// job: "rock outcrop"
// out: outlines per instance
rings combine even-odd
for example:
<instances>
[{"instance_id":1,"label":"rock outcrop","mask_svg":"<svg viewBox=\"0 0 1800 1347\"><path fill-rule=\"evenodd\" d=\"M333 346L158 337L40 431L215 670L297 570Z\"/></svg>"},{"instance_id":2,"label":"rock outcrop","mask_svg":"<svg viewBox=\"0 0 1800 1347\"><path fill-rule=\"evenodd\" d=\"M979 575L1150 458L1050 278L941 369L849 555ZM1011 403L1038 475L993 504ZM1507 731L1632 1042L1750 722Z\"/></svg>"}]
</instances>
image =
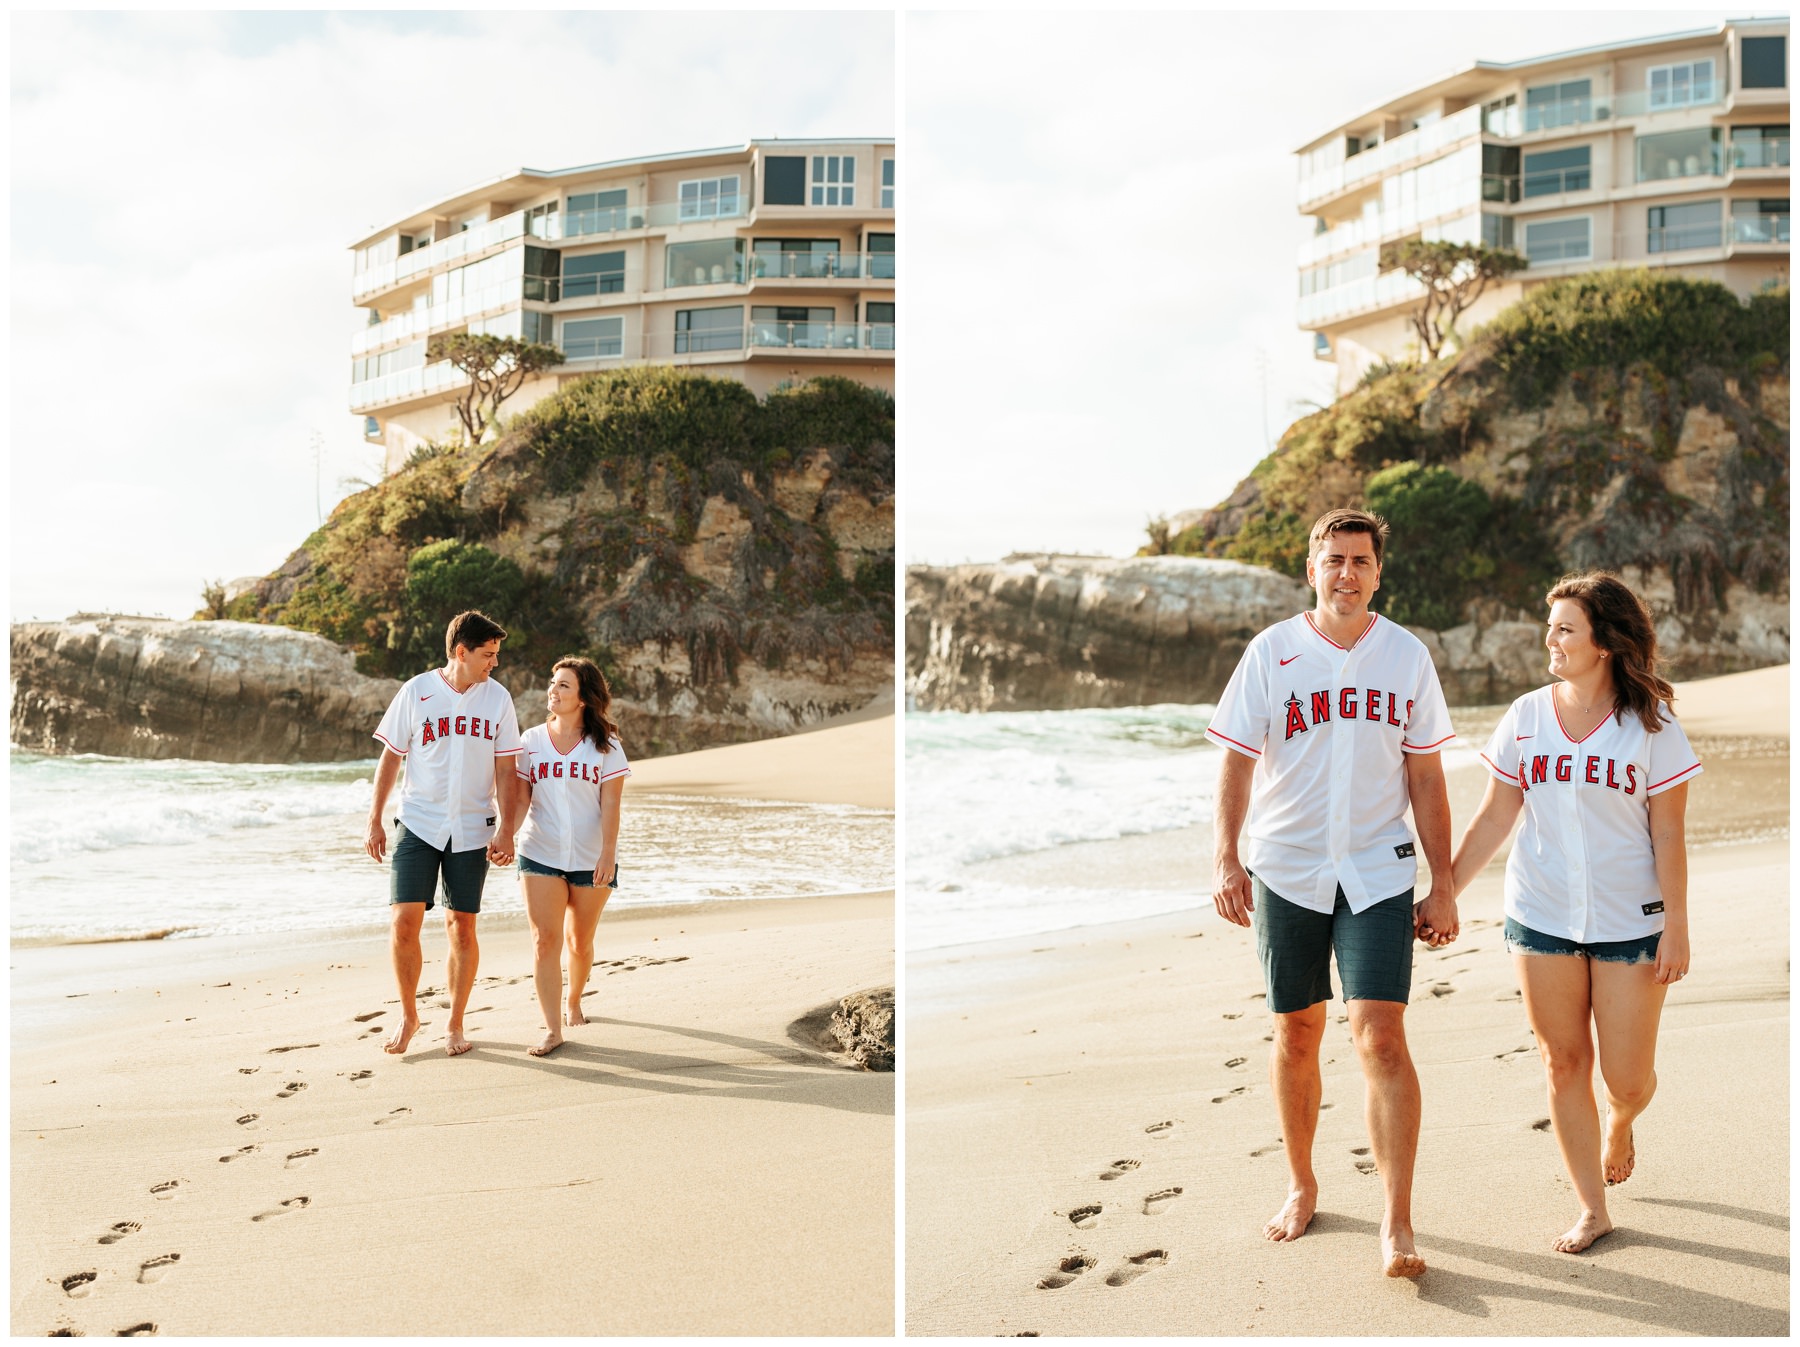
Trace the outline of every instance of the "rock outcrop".
<instances>
[{"instance_id":1,"label":"rock outcrop","mask_svg":"<svg viewBox=\"0 0 1800 1347\"><path fill-rule=\"evenodd\" d=\"M330 761L374 757L371 734L399 683L358 674L348 652L321 637L286 628L231 621L183 621L83 614L61 623L16 623L11 629L12 743L26 751L240 762Z\"/></svg>"},{"instance_id":2,"label":"rock outcrop","mask_svg":"<svg viewBox=\"0 0 1800 1347\"><path fill-rule=\"evenodd\" d=\"M838 1001L817 1008L788 1025L789 1036L804 1047L821 1052L844 1065L871 1071L892 1072L895 1068L895 1035L894 1028L895 988L883 987L851 994Z\"/></svg>"}]
</instances>

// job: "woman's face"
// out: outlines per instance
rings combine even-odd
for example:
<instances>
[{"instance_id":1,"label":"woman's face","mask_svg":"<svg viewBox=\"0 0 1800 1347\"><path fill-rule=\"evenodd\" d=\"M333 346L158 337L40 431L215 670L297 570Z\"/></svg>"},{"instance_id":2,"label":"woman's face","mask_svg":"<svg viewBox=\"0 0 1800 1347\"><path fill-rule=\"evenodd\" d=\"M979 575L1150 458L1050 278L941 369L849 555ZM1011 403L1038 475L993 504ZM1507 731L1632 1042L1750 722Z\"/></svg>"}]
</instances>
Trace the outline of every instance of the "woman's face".
<instances>
[{"instance_id":1,"label":"woman's face","mask_svg":"<svg viewBox=\"0 0 1800 1347\"><path fill-rule=\"evenodd\" d=\"M1558 599L1551 606L1547 625L1546 646L1549 652L1549 670L1552 675L1566 680L1579 678L1606 664L1607 656L1595 643L1590 619L1580 603L1572 599Z\"/></svg>"},{"instance_id":2,"label":"woman's face","mask_svg":"<svg viewBox=\"0 0 1800 1347\"><path fill-rule=\"evenodd\" d=\"M554 672L547 689L547 702L550 713L558 715L572 714L579 709L580 701L577 681L573 672L565 667Z\"/></svg>"}]
</instances>

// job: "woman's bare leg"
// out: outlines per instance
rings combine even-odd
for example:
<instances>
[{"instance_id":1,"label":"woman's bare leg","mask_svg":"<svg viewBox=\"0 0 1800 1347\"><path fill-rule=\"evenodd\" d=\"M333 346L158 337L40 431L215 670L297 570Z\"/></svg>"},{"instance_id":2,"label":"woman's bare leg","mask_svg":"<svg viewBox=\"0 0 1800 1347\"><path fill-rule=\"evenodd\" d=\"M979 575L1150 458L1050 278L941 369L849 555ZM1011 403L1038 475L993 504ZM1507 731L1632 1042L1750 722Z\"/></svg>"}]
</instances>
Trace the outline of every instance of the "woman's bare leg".
<instances>
[{"instance_id":1,"label":"woman's bare leg","mask_svg":"<svg viewBox=\"0 0 1800 1347\"><path fill-rule=\"evenodd\" d=\"M1580 955L1513 954L1513 960L1522 991L1525 1008L1545 1067L1553 1131L1581 1206L1579 1219L1552 1246L1561 1252L1577 1253L1613 1228L1606 1207L1601 1165L1600 1126L1592 1083L1595 1055L1591 1027L1590 960Z\"/></svg>"},{"instance_id":2,"label":"woman's bare leg","mask_svg":"<svg viewBox=\"0 0 1800 1347\"><path fill-rule=\"evenodd\" d=\"M568 974L566 1023L572 1027L588 1023L580 1005L593 962L595 932L604 906L612 891L611 887L579 887L571 886L566 921L566 942L568 953Z\"/></svg>"},{"instance_id":3,"label":"woman's bare leg","mask_svg":"<svg viewBox=\"0 0 1800 1347\"><path fill-rule=\"evenodd\" d=\"M1631 1175L1636 1160L1632 1125L1650 1101L1657 1087L1654 1066L1657 1032L1667 987L1654 981L1654 965L1594 962L1592 966L1592 994L1593 1016L1598 1038L1598 1055L1609 1106L1603 1155L1603 1174L1607 1184L1621 1183Z\"/></svg>"},{"instance_id":4,"label":"woman's bare leg","mask_svg":"<svg viewBox=\"0 0 1800 1347\"><path fill-rule=\"evenodd\" d=\"M570 903L570 887L561 877L521 874L521 881L533 942L535 989L547 1032L540 1044L528 1050L532 1056L544 1056L563 1042L558 1006L562 985L560 955L563 915Z\"/></svg>"}]
</instances>

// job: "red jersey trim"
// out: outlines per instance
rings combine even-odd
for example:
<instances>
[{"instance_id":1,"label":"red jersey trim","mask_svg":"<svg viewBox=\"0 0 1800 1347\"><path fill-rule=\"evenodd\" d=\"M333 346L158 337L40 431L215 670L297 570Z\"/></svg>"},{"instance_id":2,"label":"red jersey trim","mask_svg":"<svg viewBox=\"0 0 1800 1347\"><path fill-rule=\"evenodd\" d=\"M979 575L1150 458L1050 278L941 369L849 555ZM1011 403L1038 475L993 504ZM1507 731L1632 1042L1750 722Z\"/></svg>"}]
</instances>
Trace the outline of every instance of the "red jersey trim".
<instances>
[{"instance_id":1,"label":"red jersey trim","mask_svg":"<svg viewBox=\"0 0 1800 1347\"><path fill-rule=\"evenodd\" d=\"M459 697L465 694L461 692L458 692L444 673L442 669L434 670L445 685L454 695Z\"/></svg>"},{"instance_id":2,"label":"red jersey trim","mask_svg":"<svg viewBox=\"0 0 1800 1347\"><path fill-rule=\"evenodd\" d=\"M1414 745L1403 740L1401 746L1404 750L1415 752L1424 752L1436 749L1456 737L1454 732L1433 743L1424 745Z\"/></svg>"},{"instance_id":3,"label":"red jersey trim","mask_svg":"<svg viewBox=\"0 0 1800 1347\"><path fill-rule=\"evenodd\" d=\"M600 782L602 783L620 776L631 774L631 769L626 767L612 773L606 774L600 777Z\"/></svg>"},{"instance_id":4,"label":"red jersey trim","mask_svg":"<svg viewBox=\"0 0 1800 1347\"><path fill-rule=\"evenodd\" d=\"M495 755L497 757L516 755L524 751L522 744L520 747L508 750L496 750Z\"/></svg>"},{"instance_id":5,"label":"red jersey trim","mask_svg":"<svg viewBox=\"0 0 1800 1347\"><path fill-rule=\"evenodd\" d=\"M1586 735L1579 739L1574 738L1563 724L1554 691L1553 689L1551 695L1552 708L1559 728L1566 740L1573 745L1578 746L1583 743L1614 717L1615 712L1611 710Z\"/></svg>"},{"instance_id":6,"label":"red jersey trim","mask_svg":"<svg viewBox=\"0 0 1800 1347\"><path fill-rule=\"evenodd\" d=\"M388 748L399 756L403 758L407 755L407 750L396 747L377 731L372 736L384 743Z\"/></svg>"},{"instance_id":7,"label":"red jersey trim","mask_svg":"<svg viewBox=\"0 0 1800 1347\"><path fill-rule=\"evenodd\" d=\"M1509 775L1482 752L1479 756L1497 778L1509 785L1520 786L1520 778L1523 774L1524 768L1522 763L1519 774Z\"/></svg>"},{"instance_id":8,"label":"red jersey trim","mask_svg":"<svg viewBox=\"0 0 1800 1347\"><path fill-rule=\"evenodd\" d=\"M1661 782L1655 783L1646 788L1646 795L1653 794L1663 788L1677 783L1701 769L1702 764L1697 762Z\"/></svg>"},{"instance_id":9,"label":"red jersey trim","mask_svg":"<svg viewBox=\"0 0 1800 1347\"><path fill-rule=\"evenodd\" d=\"M1254 757L1261 758L1262 752L1241 743L1210 727L1206 731L1207 736L1221 740Z\"/></svg>"},{"instance_id":10,"label":"red jersey trim","mask_svg":"<svg viewBox=\"0 0 1800 1347\"><path fill-rule=\"evenodd\" d=\"M1314 621L1311 612L1301 614L1315 633L1322 639L1336 648L1345 651L1352 650L1360 645L1374 627L1379 618L1379 614L1370 614L1368 623L1351 647L1345 647L1323 632Z\"/></svg>"}]
</instances>

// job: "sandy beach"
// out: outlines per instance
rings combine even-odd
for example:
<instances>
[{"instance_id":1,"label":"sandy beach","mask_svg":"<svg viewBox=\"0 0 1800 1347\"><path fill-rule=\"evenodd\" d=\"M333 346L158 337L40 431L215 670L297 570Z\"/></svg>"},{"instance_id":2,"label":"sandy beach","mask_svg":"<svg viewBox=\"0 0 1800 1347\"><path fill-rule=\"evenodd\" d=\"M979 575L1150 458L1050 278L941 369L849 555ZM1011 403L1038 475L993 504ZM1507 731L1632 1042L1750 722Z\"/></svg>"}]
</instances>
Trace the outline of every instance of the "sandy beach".
<instances>
[{"instance_id":1,"label":"sandy beach","mask_svg":"<svg viewBox=\"0 0 1800 1347\"><path fill-rule=\"evenodd\" d=\"M1324 1106L1314 1155L1322 1186L1319 1216L1301 1241L1274 1245L1259 1233L1284 1196L1286 1176L1266 1074L1268 1024L1252 933L1217 919L1209 900L1210 838L1205 829L1075 845L999 862L1044 883L1057 875L1109 874L1195 893L1193 908L1166 916L918 953L907 964L907 1330L908 1334L1786 1335L1789 1325L1787 668L1681 686L1676 708L1708 767L1690 793L1692 975L1668 997L1659 1044L1660 1094L1639 1125L1637 1173L1608 1196L1617 1231L1577 1258L1549 1249L1576 1210L1549 1128L1542 1072L1499 934L1502 865L1498 859L1462 899L1463 937L1445 952L1417 949L1408 1031L1425 1098L1414 1215L1428 1273L1416 1283L1379 1276L1375 1239L1382 1206L1362 1118L1362 1084L1338 1001L1325 1045ZM1451 786L1457 834L1484 788L1479 771L1458 769ZM1484 736L1497 710L1455 713L1461 734Z\"/></svg>"},{"instance_id":2,"label":"sandy beach","mask_svg":"<svg viewBox=\"0 0 1800 1347\"><path fill-rule=\"evenodd\" d=\"M442 922L427 921L422 1032L402 1058L378 1047L397 1010L384 936L213 938L12 949L12 1319L14 1334L890 1334L894 1327L893 1075L850 1070L788 1034L793 1022L851 992L894 982L893 897L882 893L618 911L602 920L585 1026L547 1060L525 1055L542 1031L530 981L530 935L521 924L483 925L481 967L467 1024L477 1047L462 1059L445 1057ZM684 791L709 780L729 795L892 807L892 718L641 765L632 789Z\"/></svg>"}]
</instances>

